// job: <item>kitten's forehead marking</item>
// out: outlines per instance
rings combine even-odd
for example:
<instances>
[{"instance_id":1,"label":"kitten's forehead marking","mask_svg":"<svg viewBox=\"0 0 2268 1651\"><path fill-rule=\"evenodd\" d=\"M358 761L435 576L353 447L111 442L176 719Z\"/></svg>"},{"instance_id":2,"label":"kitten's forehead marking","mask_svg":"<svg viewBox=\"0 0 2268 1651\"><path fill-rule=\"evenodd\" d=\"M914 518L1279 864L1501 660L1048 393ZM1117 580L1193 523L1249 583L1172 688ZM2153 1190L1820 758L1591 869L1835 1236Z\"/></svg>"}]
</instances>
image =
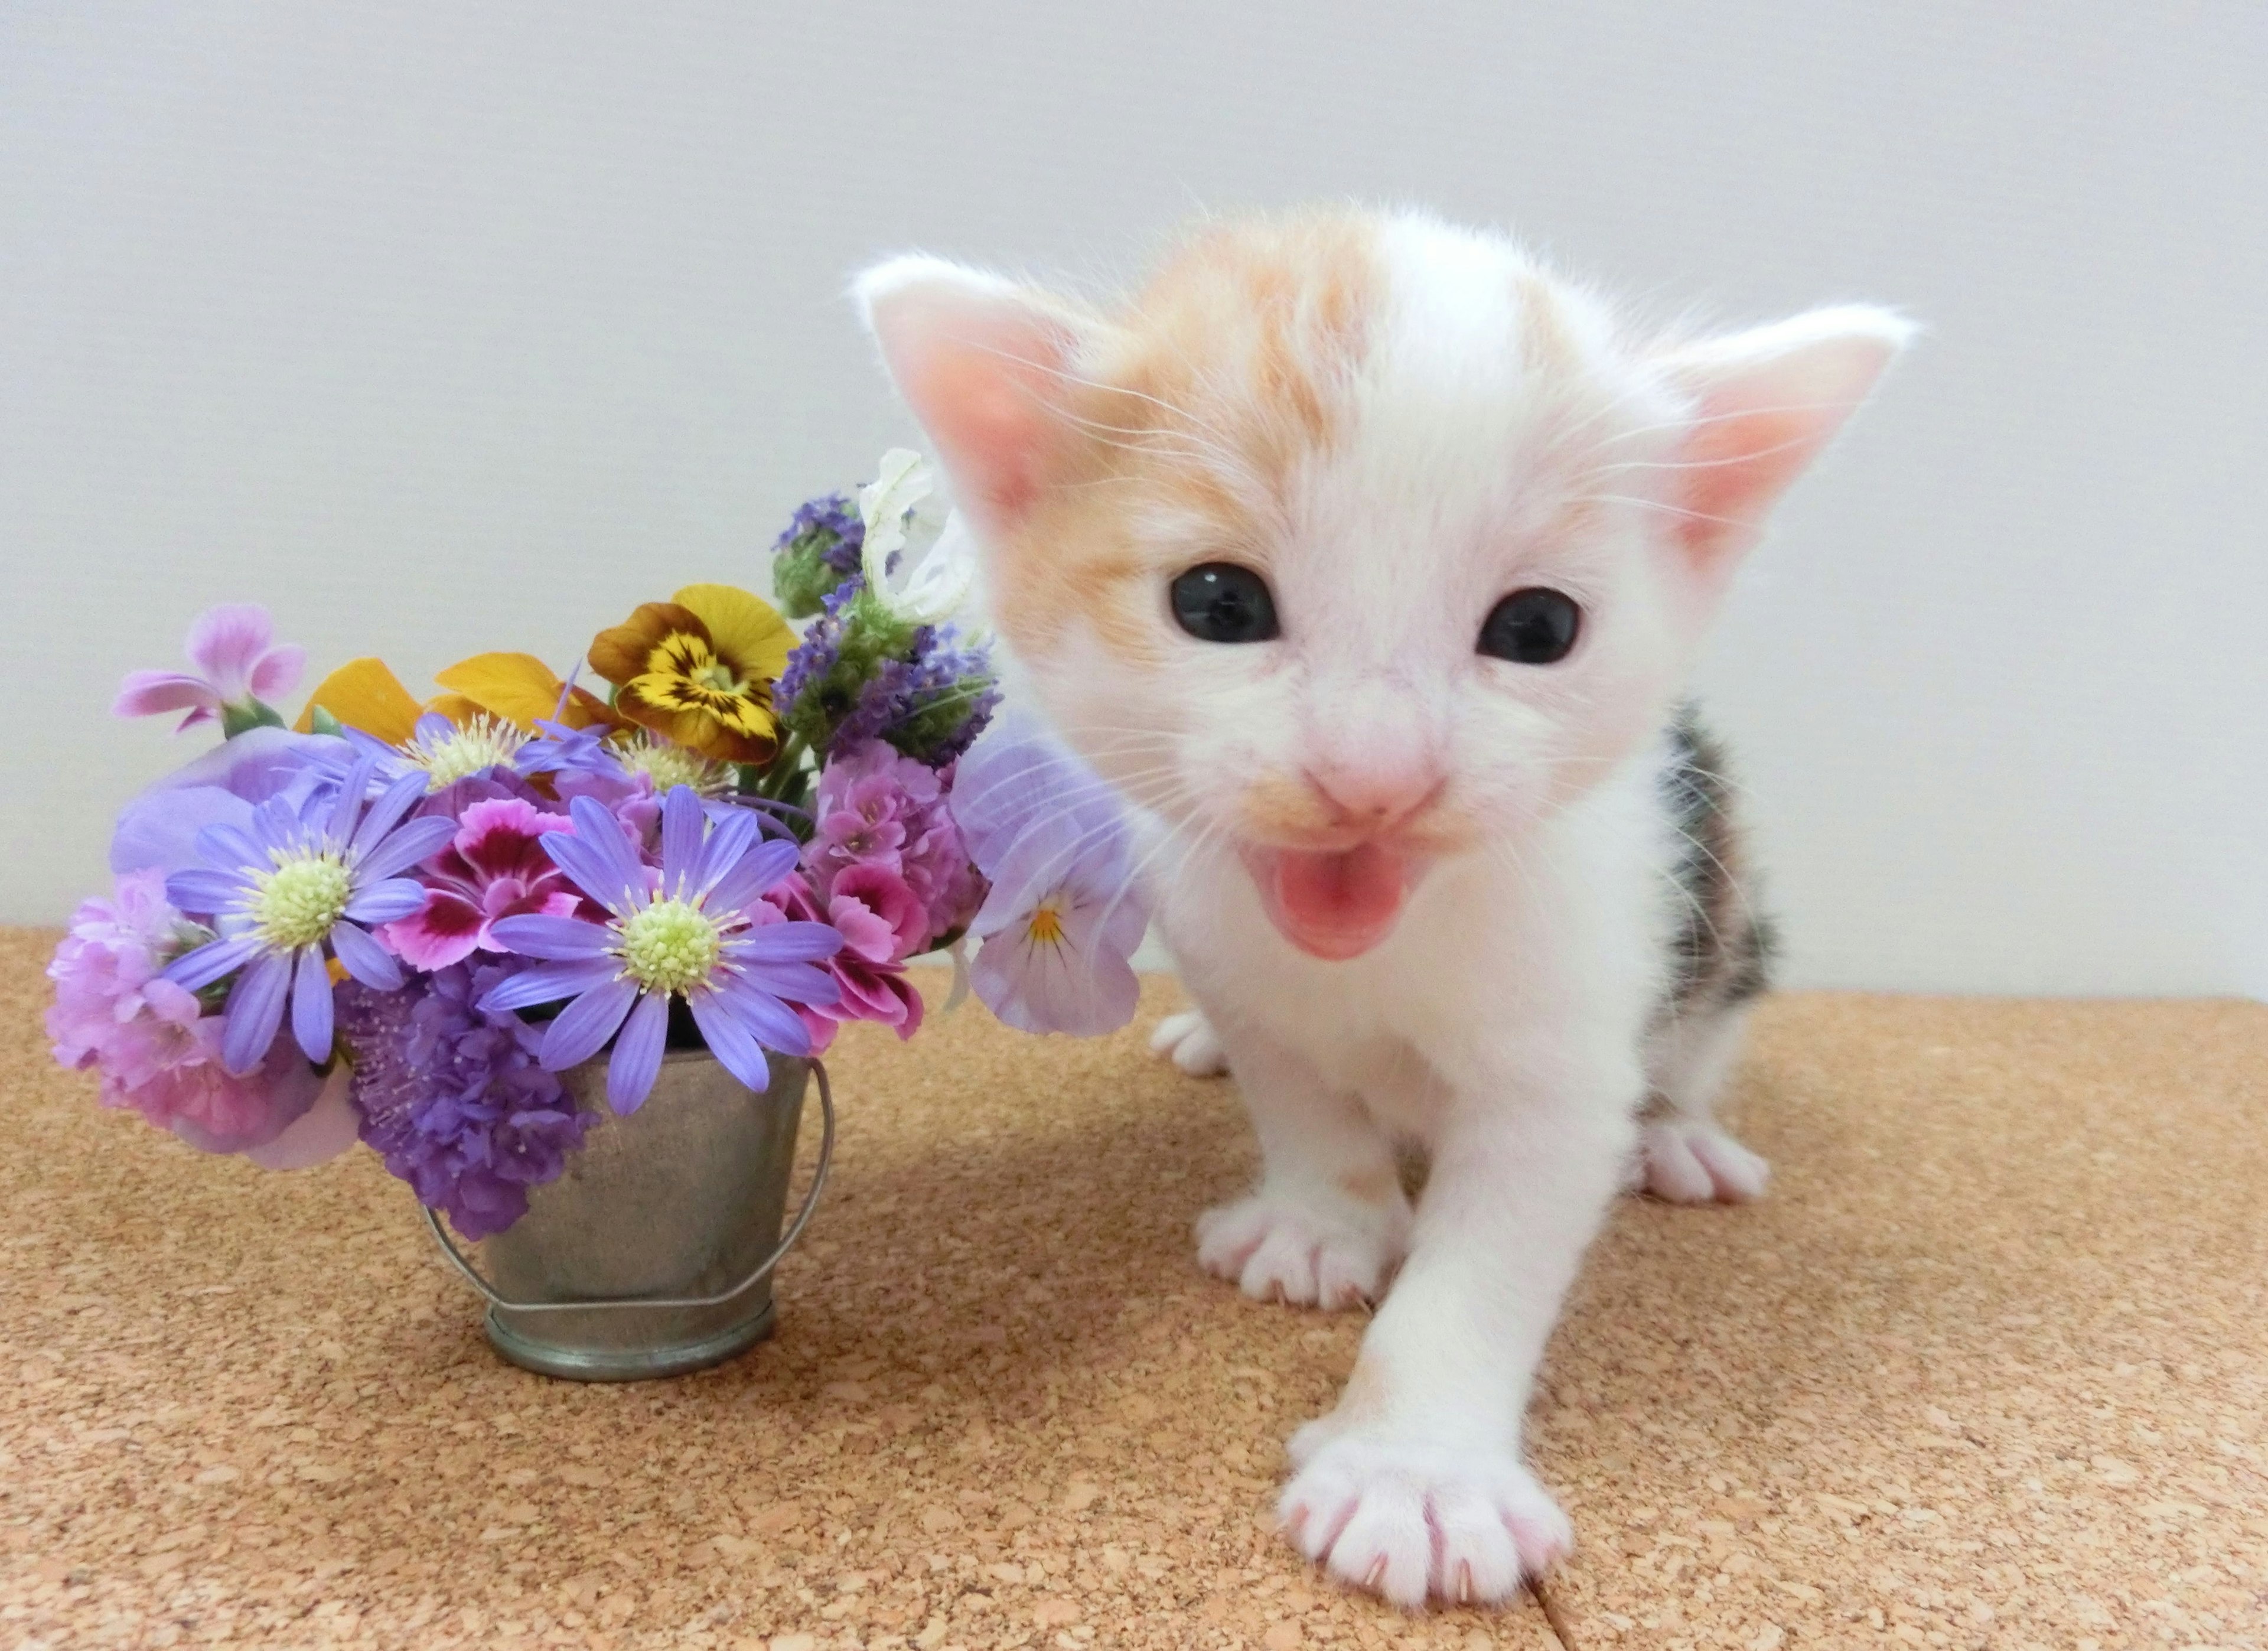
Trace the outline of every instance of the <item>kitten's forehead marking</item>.
<instances>
[{"instance_id":1,"label":"kitten's forehead marking","mask_svg":"<svg viewBox=\"0 0 2268 1651\"><path fill-rule=\"evenodd\" d=\"M1343 439L1350 419L1349 387L1369 340L1381 288L1375 226L1358 215L1322 213L1218 230L1193 240L1102 333L1093 356L1080 364L1066 439L1079 455L1055 497L1005 549L999 623L1019 646L1042 653L1075 630L1098 640L1130 664L1155 664L1156 585L1188 560L1191 547L1256 557L1268 542L1292 478L1314 454Z\"/></svg>"}]
</instances>

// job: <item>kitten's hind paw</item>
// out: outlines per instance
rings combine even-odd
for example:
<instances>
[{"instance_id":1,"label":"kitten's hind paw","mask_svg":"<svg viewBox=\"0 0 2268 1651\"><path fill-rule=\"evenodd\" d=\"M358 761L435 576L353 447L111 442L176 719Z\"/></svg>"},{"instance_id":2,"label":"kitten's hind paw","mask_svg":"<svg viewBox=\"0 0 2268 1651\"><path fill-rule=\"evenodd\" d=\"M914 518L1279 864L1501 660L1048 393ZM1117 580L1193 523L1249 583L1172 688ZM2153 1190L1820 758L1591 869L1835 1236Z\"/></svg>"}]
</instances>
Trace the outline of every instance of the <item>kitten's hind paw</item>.
<instances>
[{"instance_id":1,"label":"kitten's hind paw","mask_svg":"<svg viewBox=\"0 0 2268 1651\"><path fill-rule=\"evenodd\" d=\"M1303 1451L1295 1438L1294 1455L1307 1459L1280 1495L1278 1513L1286 1538L1339 1578L1410 1610L1431 1598L1449 1605L1499 1603L1572 1551L1573 1533L1567 1517L1525 1467L1510 1453L1351 1434Z\"/></svg>"},{"instance_id":2,"label":"kitten's hind paw","mask_svg":"<svg viewBox=\"0 0 2268 1651\"><path fill-rule=\"evenodd\" d=\"M1383 1210L1374 1223L1333 1219L1267 1194L1258 1194L1205 1212L1197 1220L1198 1259L1204 1270L1238 1285L1248 1297L1344 1310L1381 1299L1388 1277L1406 1249L1407 1213Z\"/></svg>"},{"instance_id":3,"label":"kitten's hind paw","mask_svg":"<svg viewBox=\"0 0 2268 1651\"><path fill-rule=\"evenodd\" d=\"M1648 1124L1644 1130L1640 1149L1640 1187L1651 1195L1668 1201L1689 1204L1749 1202L1763 1195L1769 1176L1769 1162L1712 1124L1691 1119L1670 1118Z\"/></svg>"},{"instance_id":4,"label":"kitten's hind paw","mask_svg":"<svg viewBox=\"0 0 2268 1651\"><path fill-rule=\"evenodd\" d=\"M1160 1022L1151 1036L1151 1050L1172 1061L1183 1072L1195 1077L1219 1076L1228 1071L1224 1048L1202 1012L1192 1010L1168 1015Z\"/></svg>"}]
</instances>

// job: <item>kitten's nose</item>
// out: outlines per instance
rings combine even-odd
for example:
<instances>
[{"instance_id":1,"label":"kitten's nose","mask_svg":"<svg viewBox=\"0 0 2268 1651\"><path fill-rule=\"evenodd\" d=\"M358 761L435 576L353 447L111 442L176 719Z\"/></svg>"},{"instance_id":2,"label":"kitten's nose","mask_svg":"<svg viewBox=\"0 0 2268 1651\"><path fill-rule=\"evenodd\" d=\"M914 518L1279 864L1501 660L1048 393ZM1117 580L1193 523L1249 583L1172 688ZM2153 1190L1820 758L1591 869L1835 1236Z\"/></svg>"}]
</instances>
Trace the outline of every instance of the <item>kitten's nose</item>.
<instances>
[{"instance_id":1,"label":"kitten's nose","mask_svg":"<svg viewBox=\"0 0 2268 1651\"><path fill-rule=\"evenodd\" d=\"M1305 778L1335 814L1336 824L1373 833L1386 832L1419 813L1434 800L1447 781L1439 766L1428 759L1416 755L1392 760L1356 763L1336 762L1317 764L1307 769Z\"/></svg>"}]
</instances>

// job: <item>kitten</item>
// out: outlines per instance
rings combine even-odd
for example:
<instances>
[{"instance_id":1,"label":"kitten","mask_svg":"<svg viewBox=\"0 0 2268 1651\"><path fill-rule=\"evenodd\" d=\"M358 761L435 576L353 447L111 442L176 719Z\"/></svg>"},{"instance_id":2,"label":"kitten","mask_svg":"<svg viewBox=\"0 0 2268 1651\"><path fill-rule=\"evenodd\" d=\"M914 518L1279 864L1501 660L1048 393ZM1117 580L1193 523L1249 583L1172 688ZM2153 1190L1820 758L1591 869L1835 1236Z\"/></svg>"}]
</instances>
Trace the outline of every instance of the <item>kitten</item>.
<instances>
[{"instance_id":1,"label":"kitten","mask_svg":"<svg viewBox=\"0 0 2268 1651\"><path fill-rule=\"evenodd\" d=\"M1125 305L1100 309L924 256L892 260L863 276L858 291L892 375L936 446L976 541L987 602L1024 693L1140 813L1160 927L1199 1011L1163 1035L1185 1067L1226 1061L1258 1132L1265 1166L1256 1190L1199 1220L1199 1259L1254 1295L1336 1308L1383 1298L1336 1409L1297 1433L1280 1510L1290 1538L1338 1575L1397 1602L1500 1600L1571 1549L1571 1524L1523 1463L1520 1434L1538 1360L1581 1257L1631 1162L1657 1193L1697 1202L1760 1192L1765 1168L1711 1117L1770 947L1750 912L1716 751L1677 702L1707 621L1773 503L1868 392L1911 329L1881 309L1841 306L1723 338L1654 337L1501 239L1410 216L1331 211L1207 228ZM1396 1142L1421 1145L1432 1168L1414 1209L1397 1176Z\"/></svg>"}]
</instances>

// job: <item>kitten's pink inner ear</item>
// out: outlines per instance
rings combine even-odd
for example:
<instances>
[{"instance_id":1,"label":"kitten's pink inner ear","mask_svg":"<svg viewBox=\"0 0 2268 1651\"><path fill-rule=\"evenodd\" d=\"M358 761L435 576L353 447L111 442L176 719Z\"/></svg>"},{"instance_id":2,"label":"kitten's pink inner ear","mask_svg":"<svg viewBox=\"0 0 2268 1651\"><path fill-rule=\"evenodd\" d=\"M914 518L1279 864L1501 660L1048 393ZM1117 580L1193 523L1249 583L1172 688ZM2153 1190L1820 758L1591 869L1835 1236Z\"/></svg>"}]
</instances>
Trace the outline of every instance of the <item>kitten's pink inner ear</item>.
<instances>
[{"instance_id":1,"label":"kitten's pink inner ear","mask_svg":"<svg viewBox=\"0 0 2268 1651\"><path fill-rule=\"evenodd\" d=\"M1689 550L1706 566L1727 563L1754 543L1778 498L1841 428L1913 333L1912 325L1887 312L1858 306L1815 312L1784 323L1679 350L1667 362L1674 380L1696 398L1691 430L1677 453L1677 534Z\"/></svg>"},{"instance_id":2,"label":"kitten's pink inner ear","mask_svg":"<svg viewBox=\"0 0 2268 1651\"><path fill-rule=\"evenodd\" d=\"M1064 373L1079 342L1072 321L1042 296L990 276L927 258L904 258L880 266L860 279L858 292L894 380L933 442L954 483L957 501L989 529L1011 526L1029 510L1044 481L1049 460L1064 432Z\"/></svg>"}]
</instances>

